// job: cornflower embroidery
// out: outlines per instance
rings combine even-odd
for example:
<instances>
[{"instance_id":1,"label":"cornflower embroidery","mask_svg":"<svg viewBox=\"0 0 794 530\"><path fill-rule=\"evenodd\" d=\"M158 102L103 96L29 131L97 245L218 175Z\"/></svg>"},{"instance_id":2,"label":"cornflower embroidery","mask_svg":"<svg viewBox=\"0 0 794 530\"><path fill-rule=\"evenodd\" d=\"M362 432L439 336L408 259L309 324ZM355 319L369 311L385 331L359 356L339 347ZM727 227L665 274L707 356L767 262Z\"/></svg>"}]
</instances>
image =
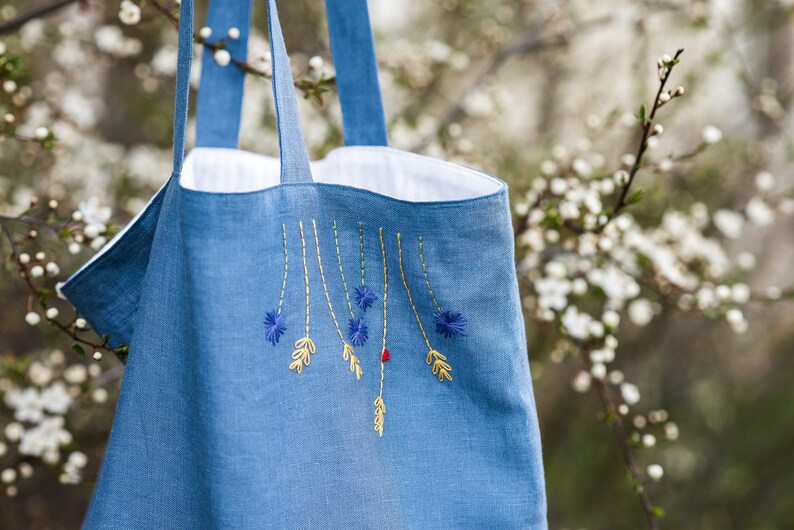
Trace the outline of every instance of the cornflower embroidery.
<instances>
[{"instance_id":1,"label":"cornflower embroidery","mask_svg":"<svg viewBox=\"0 0 794 530\"><path fill-rule=\"evenodd\" d=\"M399 262L402 281L406 291L410 305L412 309L429 351L426 357L426 362L432 369L432 373L437 376L440 382L447 380L452 381L451 373L452 369L445 356L431 346L430 342L416 307L413 301L412 295L405 276L402 253L401 236L398 232L397 237Z\"/></svg>"},{"instance_id":2,"label":"cornflower embroidery","mask_svg":"<svg viewBox=\"0 0 794 530\"><path fill-rule=\"evenodd\" d=\"M384 367L386 362L390 359L390 354L386 346L387 334L387 310L388 278L386 252L383 237L383 229L381 226L379 233L383 263L383 276L384 280L383 297L383 329L382 350L380 362L380 389L379 394L374 402L375 409L374 418L374 429L382 438L383 432L386 409L383 397L383 387L385 371Z\"/></svg>"},{"instance_id":3,"label":"cornflower embroidery","mask_svg":"<svg viewBox=\"0 0 794 530\"><path fill-rule=\"evenodd\" d=\"M357 380L359 380L362 374L362 370L358 359L352 345L346 342L343 335L334 312L327 287L322 264L321 252L317 230L316 221L312 220L318 263L318 267L324 292L332 319L339 337L343 344L343 351L342 356L344 360L349 362L349 368L351 372L355 374Z\"/></svg>"},{"instance_id":4,"label":"cornflower embroidery","mask_svg":"<svg viewBox=\"0 0 794 530\"><path fill-rule=\"evenodd\" d=\"M266 328L266 338L275 346L278 342L281 336L287 330L285 320L282 314L282 308L286 285L288 270L288 256L287 247L286 226L282 224L284 259L284 271L282 285L277 309L266 313L265 319L263 322Z\"/></svg>"},{"instance_id":5,"label":"cornflower embroidery","mask_svg":"<svg viewBox=\"0 0 794 530\"><path fill-rule=\"evenodd\" d=\"M438 302L430 282L423 253L423 239L419 235L419 255L425 281L430 297L437 309L433 316L433 318L437 332L448 339L453 338L459 335L466 336L465 328L469 320L462 313L448 310L443 310Z\"/></svg>"},{"instance_id":6,"label":"cornflower embroidery","mask_svg":"<svg viewBox=\"0 0 794 530\"><path fill-rule=\"evenodd\" d=\"M308 366L311 360L311 356L315 353L316 349L315 345L309 336L310 312L310 292L308 272L306 257L306 247L302 221L300 221L299 226L302 248L302 257L304 274L306 301L306 316L305 337L298 339L294 344L295 349L291 355L293 362L289 365L290 370L294 370L301 375L304 366Z\"/></svg>"},{"instance_id":7,"label":"cornflower embroidery","mask_svg":"<svg viewBox=\"0 0 794 530\"><path fill-rule=\"evenodd\" d=\"M348 338L352 344L357 347L364 345L368 337L368 328L362 317L355 314L348 290L343 268L339 243L336 220L333 220L333 230L336 253L340 275L350 316L348 323ZM375 295L364 284L364 261L363 238L363 228L362 223L359 223L359 241L361 253L362 286L356 288L356 304L363 310L367 308L372 302L369 297L374 301ZM361 296L365 296L368 300L364 306ZM360 294L365 288L368 294Z\"/></svg>"}]
</instances>

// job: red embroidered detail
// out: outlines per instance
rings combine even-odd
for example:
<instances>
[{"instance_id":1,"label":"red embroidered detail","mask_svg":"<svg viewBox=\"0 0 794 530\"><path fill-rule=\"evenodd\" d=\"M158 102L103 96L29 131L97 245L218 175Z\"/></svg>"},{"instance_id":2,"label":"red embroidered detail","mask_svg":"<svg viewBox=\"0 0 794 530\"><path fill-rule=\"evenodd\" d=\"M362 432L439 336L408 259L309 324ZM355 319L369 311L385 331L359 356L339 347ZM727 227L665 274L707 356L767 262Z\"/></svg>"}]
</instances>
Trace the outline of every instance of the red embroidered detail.
<instances>
[{"instance_id":1,"label":"red embroidered detail","mask_svg":"<svg viewBox=\"0 0 794 530\"><path fill-rule=\"evenodd\" d=\"M388 349L384 348L382 353L381 360L383 362L390 360L390 351L389 353Z\"/></svg>"}]
</instances>

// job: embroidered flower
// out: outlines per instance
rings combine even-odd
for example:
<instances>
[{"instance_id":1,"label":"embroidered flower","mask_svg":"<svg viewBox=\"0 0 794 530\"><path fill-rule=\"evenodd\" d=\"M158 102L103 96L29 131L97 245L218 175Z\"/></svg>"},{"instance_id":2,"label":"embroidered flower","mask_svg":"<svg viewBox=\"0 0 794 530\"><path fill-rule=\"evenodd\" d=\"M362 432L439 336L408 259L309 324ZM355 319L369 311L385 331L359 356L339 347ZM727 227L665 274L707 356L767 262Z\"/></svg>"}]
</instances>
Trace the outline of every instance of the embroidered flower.
<instances>
[{"instance_id":1,"label":"embroidered flower","mask_svg":"<svg viewBox=\"0 0 794 530\"><path fill-rule=\"evenodd\" d=\"M355 288L355 301L359 308L365 310L370 307L377 298L374 292L366 285L364 285Z\"/></svg>"},{"instance_id":2,"label":"embroidered flower","mask_svg":"<svg viewBox=\"0 0 794 530\"><path fill-rule=\"evenodd\" d=\"M368 337L368 329L363 320L359 317L354 317L349 320L348 327L348 335L351 342L354 346L360 346L364 344Z\"/></svg>"},{"instance_id":3,"label":"embroidered flower","mask_svg":"<svg viewBox=\"0 0 794 530\"><path fill-rule=\"evenodd\" d=\"M280 312L274 310L268 312L264 321L266 328L266 338L274 345L278 342L281 336L286 330L285 320L283 316Z\"/></svg>"},{"instance_id":4,"label":"embroidered flower","mask_svg":"<svg viewBox=\"0 0 794 530\"><path fill-rule=\"evenodd\" d=\"M389 353L388 349L384 348L382 352L381 361L384 362L390 360L390 351Z\"/></svg>"},{"instance_id":5,"label":"embroidered flower","mask_svg":"<svg viewBox=\"0 0 794 530\"><path fill-rule=\"evenodd\" d=\"M458 312L446 311L437 311L434 315L434 320L437 332L441 334L446 338L451 338L460 335L466 335L465 328L468 321L467 317Z\"/></svg>"}]
</instances>

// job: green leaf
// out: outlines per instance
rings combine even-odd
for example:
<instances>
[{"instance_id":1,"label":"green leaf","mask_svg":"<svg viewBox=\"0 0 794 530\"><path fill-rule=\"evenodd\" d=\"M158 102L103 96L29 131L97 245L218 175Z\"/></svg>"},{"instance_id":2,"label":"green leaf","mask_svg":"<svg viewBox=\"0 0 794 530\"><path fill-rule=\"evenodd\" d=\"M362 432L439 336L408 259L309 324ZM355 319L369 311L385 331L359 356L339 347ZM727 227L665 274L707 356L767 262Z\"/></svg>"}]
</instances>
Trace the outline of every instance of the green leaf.
<instances>
[{"instance_id":1,"label":"green leaf","mask_svg":"<svg viewBox=\"0 0 794 530\"><path fill-rule=\"evenodd\" d=\"M643 126L647 125L650 122L646 105L642 104L640 108L639 113L635 116L640 122Z\"/></svg>"},{"instance_id":2,"label":"green leaf","mask_svg":"<svg viewBox=\"0 0 794 530\"><path fill-rule=\"evenodd\" d=\"M84 357L85 357L86 353L85 349L79 344L76 343L72 344L71 349L78 354Z\"/></svg>"},{"instance_id":3,"label":"green leaf","mask_svg":"<svg viewBox=\"0 0 794 530\"><path fill-rule=\"evenodd\" d=\"M129 352L129 345L120 345L114 349L114 351L123 364L126 364Z\"/></svg>"},{"instance_id":4,"label":"green leaf","mask_svg":"<svg viewBox=\"0 0 794 530\"><path fill-rule=\"evenodd\" d=\"M664 517L666 513L664 509L658 506L654 506L653 508L652 506L652 511L653 515L660 518Z\"/></svg>"},{"instance_id":5,"label":"green leaf","mask_svg":"<svg viewBox=\"0 0 794 530\"><path fill-rule=\"evenodd\" d=\"M626 204L630 205L638 203L644 198L645 192L643 189L639 189L627 196Z\"/></svg>"}]
</instances>

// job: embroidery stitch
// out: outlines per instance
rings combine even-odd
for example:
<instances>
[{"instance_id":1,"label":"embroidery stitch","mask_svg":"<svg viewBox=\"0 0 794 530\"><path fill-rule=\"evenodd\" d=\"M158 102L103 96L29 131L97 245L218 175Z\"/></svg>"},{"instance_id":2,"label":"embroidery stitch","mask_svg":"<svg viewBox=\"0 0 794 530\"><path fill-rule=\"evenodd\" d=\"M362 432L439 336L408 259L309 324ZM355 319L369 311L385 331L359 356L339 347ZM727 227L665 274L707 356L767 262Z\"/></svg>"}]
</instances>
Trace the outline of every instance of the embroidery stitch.
<instances>
[{"instance_id":1,"label":"embroidery stitch","mask_svg":"<svg viewBox=\"0 0 794 530\"><path fill-rule=\"evenodd\" d=\"M348 322L348 337L353 345L357 347L363 345L366 341L368 337L368 328L361 317L356 316L352 306L343 270L340 248L339 245L336 221L334 219L333 224L333 228L335 247L340 275L347 304L351 317ZM361 223L359 223L360 233L360 242L363 241ZM362 247L362 257L363 255L363 245ZM356 291L358 297L358 287ZM362 270L362 279L363 277L363 268Z\"/></svg>"},{"instance_id":2,"label":"embroidery stitch","mask_svg":"<svg viewBox=\"0 0 794 530\"><path fill-rule=\"evenodd\" d=\"M381 226L379 233L383 262L384 289L383 294L383 329L382 350L380 366L381 370L380 379L380 389L379 394L374 402L375 408L374 429L382 438L386 409L383 399L383 385L385 372L384 367L385 363L390 357L388 349L386 348L387 330L387 305L388 283L387 263L385 247L383 236L383 229Z\"/></svg>"},{"instance_id":3,"label":"embroidery stitch","mask_svg":"<svg viewBox=\"0 0 794 530\"><path fill-rule=\"evenodd\" d=\"M429 351L426 358L426 363L432 367L432 373L438 376L439 381L442 382L446 379L452 382L452 377L450 373L452 369L451 365L447 362L446 356L433 349L431 345L424 327L422 323L417 309L414 304L410 289L408 286L405 275L402 254L401 236L399 232L397 236L398 250L400 270L403 284L406 290L409 302L421 331L424 339Z\"/></svg>"},{"instance_id":4,"label":"embroidery stitch","mask_svg":"<svg viewBox=\"0 0 794 530\"><path fill-rule=\"evenodd\" d=\"M333 222L333 229L335 246L339 269L340 275L342 282L347 304L351 317L355 317L355 316L350 299L346 283L342 265L340 249L338 241L338 237L336 219Z\"/></svg>"},{"instance_id":5,"label":"embroidery stitch","mask_svg":"<svg viewBox=\"0 0 794 530\"><path fill-rule=\"evenodd\" d=\"M280 340L281 335L287 330L285 320L282 314L282 308L285 291L288 272L288 258L286 228L284 223L282 225L284 260L284 272L280 296L277 310L267 312L264 322L266 329L266 338L274 346Z\"/></svg>"},{"instance_id":6,"label":"embroidery stitch","mask_svg":"<svg viewBox=\"0 0 794 530\"><path fill-rule=\"evenodd\" d=\"M340 328L335 314L332 305L325 278L323 269L318 235L317 230L316 222L313 218L312 222L317 254L319 271L324 292L332 318L334 324L337 332L343 344L343 360L349 361L349 366L350 372L355 374L357 380L359 380L362 374L362 370L358 359L355 354L353 346L346 342Z\"/></svg>"},{"instance_id":7,"label":"embroidery stitch","mask_svg":"<svg viewBox=\"0 0 794 530\"><path fill-rule=\"evenodd\" d=\"M302 254L304 274L306 299L306 318L305 337L298 339L294 344L295 350L291 356L293 360L289 367L291 370L295 369L297 373L301 375L303 367L310 365L311 355L315 353L316 349L314 342L309 338L310 310L310 292L308 272L306 257L306 250L305 239L303 230L302 221L299 221L299 226L302 248Z\"/></svg>"},{"instance_id":8,"label":"embroidery stitch","mask_svg":"<svg viewBox=\"0 0 794 530\"><path fill-rule=\"evenodd\" d=\"M452 338L458 335L466 336L465 329L468 319L461 312L444 311L438 302L430 282L423 254L423 238L419 235L419 255L425 281L430 296L437 309L433 316L437 332L447 338Z\"/></svg>"},{"instance_id":9,"label":"embroidery stitch","mask_svg":"<svg viewBox=\"0 0 794 530\"><path fill-rule=\"evenodd\" d=\"M367 309L373 304L377 297L373 291L366 285L365 278L365 262L363 236L363 223L359 222L359 241L361 260L361 286L355 288L355 298L357 306L363 310Z\"/></svg>"}]
</instances>

